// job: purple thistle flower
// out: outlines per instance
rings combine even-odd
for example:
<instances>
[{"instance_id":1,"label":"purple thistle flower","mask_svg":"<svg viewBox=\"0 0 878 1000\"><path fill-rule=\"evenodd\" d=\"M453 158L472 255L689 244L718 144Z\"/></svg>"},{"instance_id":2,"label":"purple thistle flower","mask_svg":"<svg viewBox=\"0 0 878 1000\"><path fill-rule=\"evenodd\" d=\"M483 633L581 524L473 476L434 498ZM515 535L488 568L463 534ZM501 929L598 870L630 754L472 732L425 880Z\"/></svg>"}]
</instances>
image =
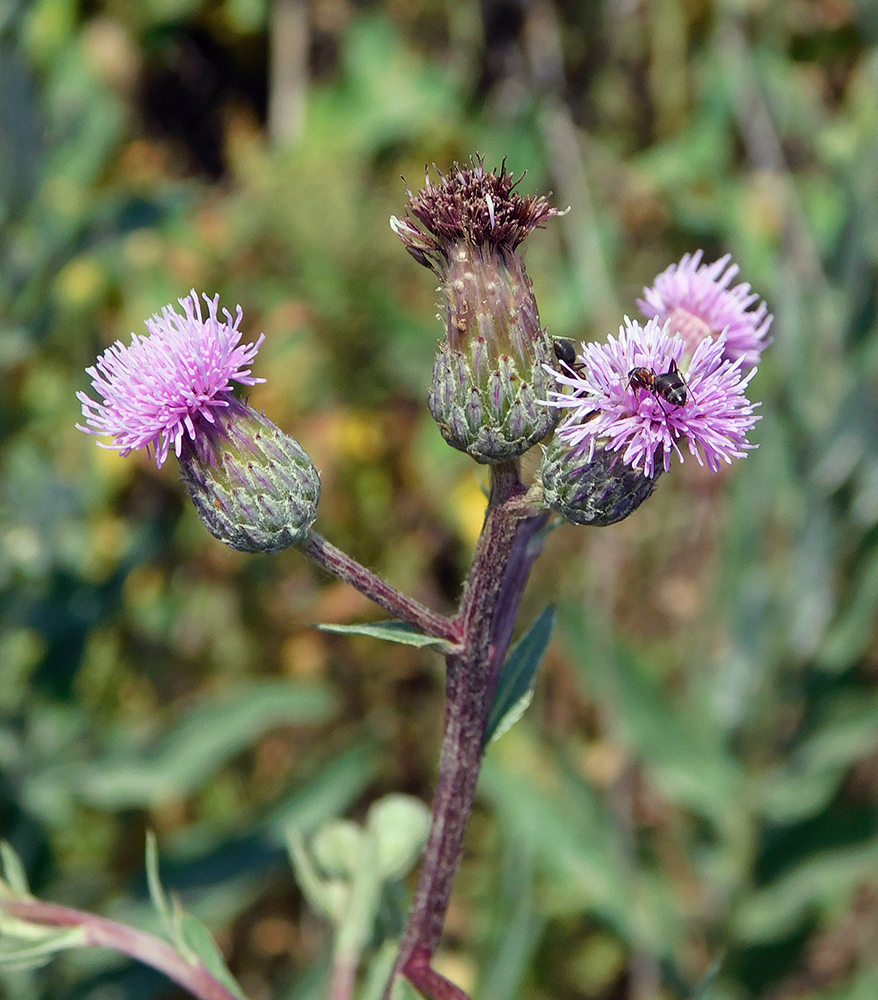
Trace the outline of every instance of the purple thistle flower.
<instances>
[{"instance_id":1,"label":"purple thistle flower","mask_svg":"<svg viewBox=\"0 0 878 1000\"><path fill-rule=\"evenodd\" d=\"M265 338L262 334L255 343L240 346L242 311L239 305L234 318L224 309L225 322L218 317L218 294L213 299L203 296L209 312L205 320L195 290L179 301L185 313L181 316L170 304L146 322L149 336L133 334L129 347L117 340L86 371L104 402L96 402L84 392L77 392L86 425L75 425L86 433L112 436L112 443L98 442L101 447L118 450L123 457L142 447L153 451L159 468L166 460L172 447L179 459L185 437L195 440L200 425L216 423L216 411L227 408L234 400L231 382L249 386L266 380L251 375L249 365Z\"/></svg>"},{"instance_id":2,"label":"purple thistle flower","mask_svg":"<svg viewBox=\"0 0 878 1000\"><path fill-rule=\"evenodd\" d=\"M669 327L651 319L644 326L627 318L617 338L610 337L608 344L586 343L577 359L583 371L555 371L557 383L570 387L572 392L552 391L550 405L571 410L555 432L576 456L591 461L598 447L620 454L625 463L649 477L669 469L672 451L683 460L679 441L685 436L690 453L713 473L754 446L745 439L758 418L744 392L756 369L743 374L744 356L732 362L726 356L725 335L705 338L697 346L685 374L686 403L674 406L649 389L631 385L631 370L642 367L658 376L669 372L682 361L687 345L682 337L670 334Z\"/></svg>"},{"instance_id":3,"label":"purple thistle flower","mask_svg":"<svg viewBox=\"0 0 878 1000\"><path fill-rule=\"evenodd\" d=\"M716 338L725 331L724 358L731 361L742 359L745 368L756 367L763 349L771 342L767 335L773 318L764 301L750 309L759 299L746 282L730 288L730 284L739 271L738 266L731 263L731 255L727 255L711 264L701 264L703 253L699 250L693 255L685 254L679 263L671 265L657 277L652 287L644 288L644 298L637 301L645 317L670 323L670 329L685 340L685 353L691 356L705 338Z\"/></svg>"}]
</instances>

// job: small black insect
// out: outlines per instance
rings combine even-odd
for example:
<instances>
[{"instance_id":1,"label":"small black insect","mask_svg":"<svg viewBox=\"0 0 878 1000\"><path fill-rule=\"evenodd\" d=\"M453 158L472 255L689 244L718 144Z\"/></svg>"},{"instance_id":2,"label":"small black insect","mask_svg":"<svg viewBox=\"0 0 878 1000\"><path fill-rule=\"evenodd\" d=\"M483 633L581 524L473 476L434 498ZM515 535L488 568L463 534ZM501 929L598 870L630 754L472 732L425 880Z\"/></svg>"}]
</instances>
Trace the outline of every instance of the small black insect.
<instances>
[{"instance_id":1,"label":"small black insect","mask_svg":"<svg viewBox=\"0 0 878 1000\"><path fill-rule=\"evenodd\" d=\"M657 374L654 369L646 367L634 367L628 374L628 384L635 389L645 389L656 398L663 410L662 399L673 407L680 407L686 404L688 397L688 387L677 366L676 362L672 360L668 371L662 374Z\"/></svg>"},{"instance_id":2,"label":"small black insect","mask_svg":"<svg viewBox=\"0 0 878 1000\"><path fill-rule=\"evenodd\" d=\"M555 338L553 341L553 347L555 355L559 362L561 367L565 374L575 375L582 371L583 366L582 362L578 361L575 346L571 340L564 338Z\"/></svg>"}]
</instances>

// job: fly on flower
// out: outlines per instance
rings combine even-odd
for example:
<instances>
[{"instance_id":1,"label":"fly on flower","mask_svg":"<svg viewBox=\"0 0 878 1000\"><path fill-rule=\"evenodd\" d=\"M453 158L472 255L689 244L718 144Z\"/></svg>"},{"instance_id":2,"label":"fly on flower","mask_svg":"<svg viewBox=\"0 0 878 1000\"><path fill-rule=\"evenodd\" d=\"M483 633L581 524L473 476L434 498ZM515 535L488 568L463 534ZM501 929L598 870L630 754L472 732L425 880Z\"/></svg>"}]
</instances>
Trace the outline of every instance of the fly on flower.
<instances>
[{"instance_id":1,"label":"fly on flower","mask_svg":"<svg viewBox=\"0 0 878 1000\"><path fill-rule=\"evenodd\" d=\"M553 350L556 357L562 368L569 374L574 374L582 370L582 363L578 360L574 344L569 339L563 338L553 338Z\"/></svg>"},{"instance_id":2,"label":"fly on flower","mask_svg":"<svg viewBox=\"0 0 878 1000\"><path fill-rule=\"evenodd\" d=\"M645 367L634 367L628 374L628 380L629 386L636 390L644 389L651 393L661 404L662 399L673 407L685 406L688 396L688 386L677 366L676 361L671 360L669 371L659 375L654 369Z\"/></svg>"},{"instance_id":3,"label":"fly on flower","mask_svg":"<svg viewBox=\"0 0 878 1000\"><path fill-rule=\"evenodd\" d=\"M742 373L743 357L731 362L725 355L725 336L705 337L695 349L684 378L679 368L687 343L653 319L644 325L627 319L616 338L610 337L607 344L584 343L578 357L582 370L573 373L560 364L554 375L561 388L550 394L549 404L569 411L555 434L571 450L571 460L591 461L599 449L618 454L627 465L649 477L669 469L673 453L683 460L682 444L684 440L695 459L713 472L754 447L746 437L758 419L745 391L755 369Z\"/></svg>"}]
</instances>

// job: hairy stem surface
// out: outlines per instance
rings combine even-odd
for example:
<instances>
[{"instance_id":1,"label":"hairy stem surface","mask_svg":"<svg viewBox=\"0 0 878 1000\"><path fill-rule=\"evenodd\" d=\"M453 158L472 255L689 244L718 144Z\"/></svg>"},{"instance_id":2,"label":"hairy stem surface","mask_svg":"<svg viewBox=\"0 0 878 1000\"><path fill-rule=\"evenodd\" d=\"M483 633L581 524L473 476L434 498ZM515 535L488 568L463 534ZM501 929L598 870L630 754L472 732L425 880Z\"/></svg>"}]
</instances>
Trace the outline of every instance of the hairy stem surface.
<instances>
[{"instance_id":1,"label":"hairy stem surface","mask_svg":"<svg viewBox=\"0 0 878 1000\"><path fill-rule=\"evenodd\" d=\"M300 546L301 551L326 570L349 584L365 596L401 620L415 627L425 634L444 640L455 645L459 642L460 632L456 624L446 617L431 610L419 602L406 596L376 574L334 546L312 530L306 542Z\"/></svg>"},{"instance_id":2,"label":"hairy stem surface","mask_svg":"<svg viewBox=\"0 0 878 1000\"><path fill-rule=\"evenodd\" d=\"M473 804L484 748L485 733L502 665L506 657L526 580L540 548L537 538L548 517L543 513L535 514L522 504L524 493L516 462L492 467L492 491L483 529L455 625L460 629L460 651L447 656L446 718L430 834L415 896L387 997L396 974L401 972L430 1000L465 1000L467 994L433 971L429 963L441 937L453 881L460 861L465 830Z\"/></svg>"}]
</instances>

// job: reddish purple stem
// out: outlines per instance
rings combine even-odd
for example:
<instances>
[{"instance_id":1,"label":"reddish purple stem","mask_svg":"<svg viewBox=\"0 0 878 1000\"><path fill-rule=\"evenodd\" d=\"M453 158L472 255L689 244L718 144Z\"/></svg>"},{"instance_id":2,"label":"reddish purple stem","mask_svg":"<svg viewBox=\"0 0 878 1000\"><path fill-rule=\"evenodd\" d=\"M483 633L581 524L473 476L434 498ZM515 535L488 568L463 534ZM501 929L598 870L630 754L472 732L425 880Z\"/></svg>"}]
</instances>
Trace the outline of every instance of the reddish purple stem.
<instances>
[{"instance_id":1,"label":"reddish purple stem","mask_svg":"<svg viewBox=\"0 0 878 1000\"><path fill-rule=\"evenodd\" d=\"M470 1000L468 994L432 968L430 964L432 953L426 949L417 948L413 951L405 966L404 973L415 988L430 1000Z\"/></svg>"},{"instance_id":2,"label":"reddish purple stem","mask_svg":"<svg viewBox=\"0 0 878 1000\"><path fill-rule=\"evenodd\" d=\"M401 620L413 626L427 635L442 639L455 645L459 642L460 634L456 624L446 617L431 610L419 602L403 594L380 577L312 531L304 544L299 547L303 552L329 572L348 583L365 596Z\"/></svg>"},{"instance_id":3,"label":"reddish purple stem","mask_svg":"<svg viewBox=\"0 0 878 1000\"><path fill-rule=\"evenodd\" d=\"M0 899L0 906L9 914L29 923L44 926L81 928L85 933L84 945L88 947L105 947L135 959L161 972L200 1000L240 1000L201 964L192 964L169 944L155 936L95 915L34 899L14 900Z\"/></svg>"},{"instance_id":4,"label":"reddish purple stem","mask_svg":"<svg viewBox=\"0 0 878 1000\"><path fill-rule=\"evenodd\" d=\"M474 800L483 754L486 729L502 665L505 660L529 572L542 547L537 539L549 516L544 513L535 514L523 505L524 488L519 478L517 463L492 467L492 491L485 522L456 623L461 630L460 651L447 656L446 720L430 834L416 892L393 975L384 996L389 999L395 975L402 973L428 1000L468 1000L466 993L431 969L430 961L440 941L453 882L461 858L464 834Z\"/></svg>"}]
</instances>

